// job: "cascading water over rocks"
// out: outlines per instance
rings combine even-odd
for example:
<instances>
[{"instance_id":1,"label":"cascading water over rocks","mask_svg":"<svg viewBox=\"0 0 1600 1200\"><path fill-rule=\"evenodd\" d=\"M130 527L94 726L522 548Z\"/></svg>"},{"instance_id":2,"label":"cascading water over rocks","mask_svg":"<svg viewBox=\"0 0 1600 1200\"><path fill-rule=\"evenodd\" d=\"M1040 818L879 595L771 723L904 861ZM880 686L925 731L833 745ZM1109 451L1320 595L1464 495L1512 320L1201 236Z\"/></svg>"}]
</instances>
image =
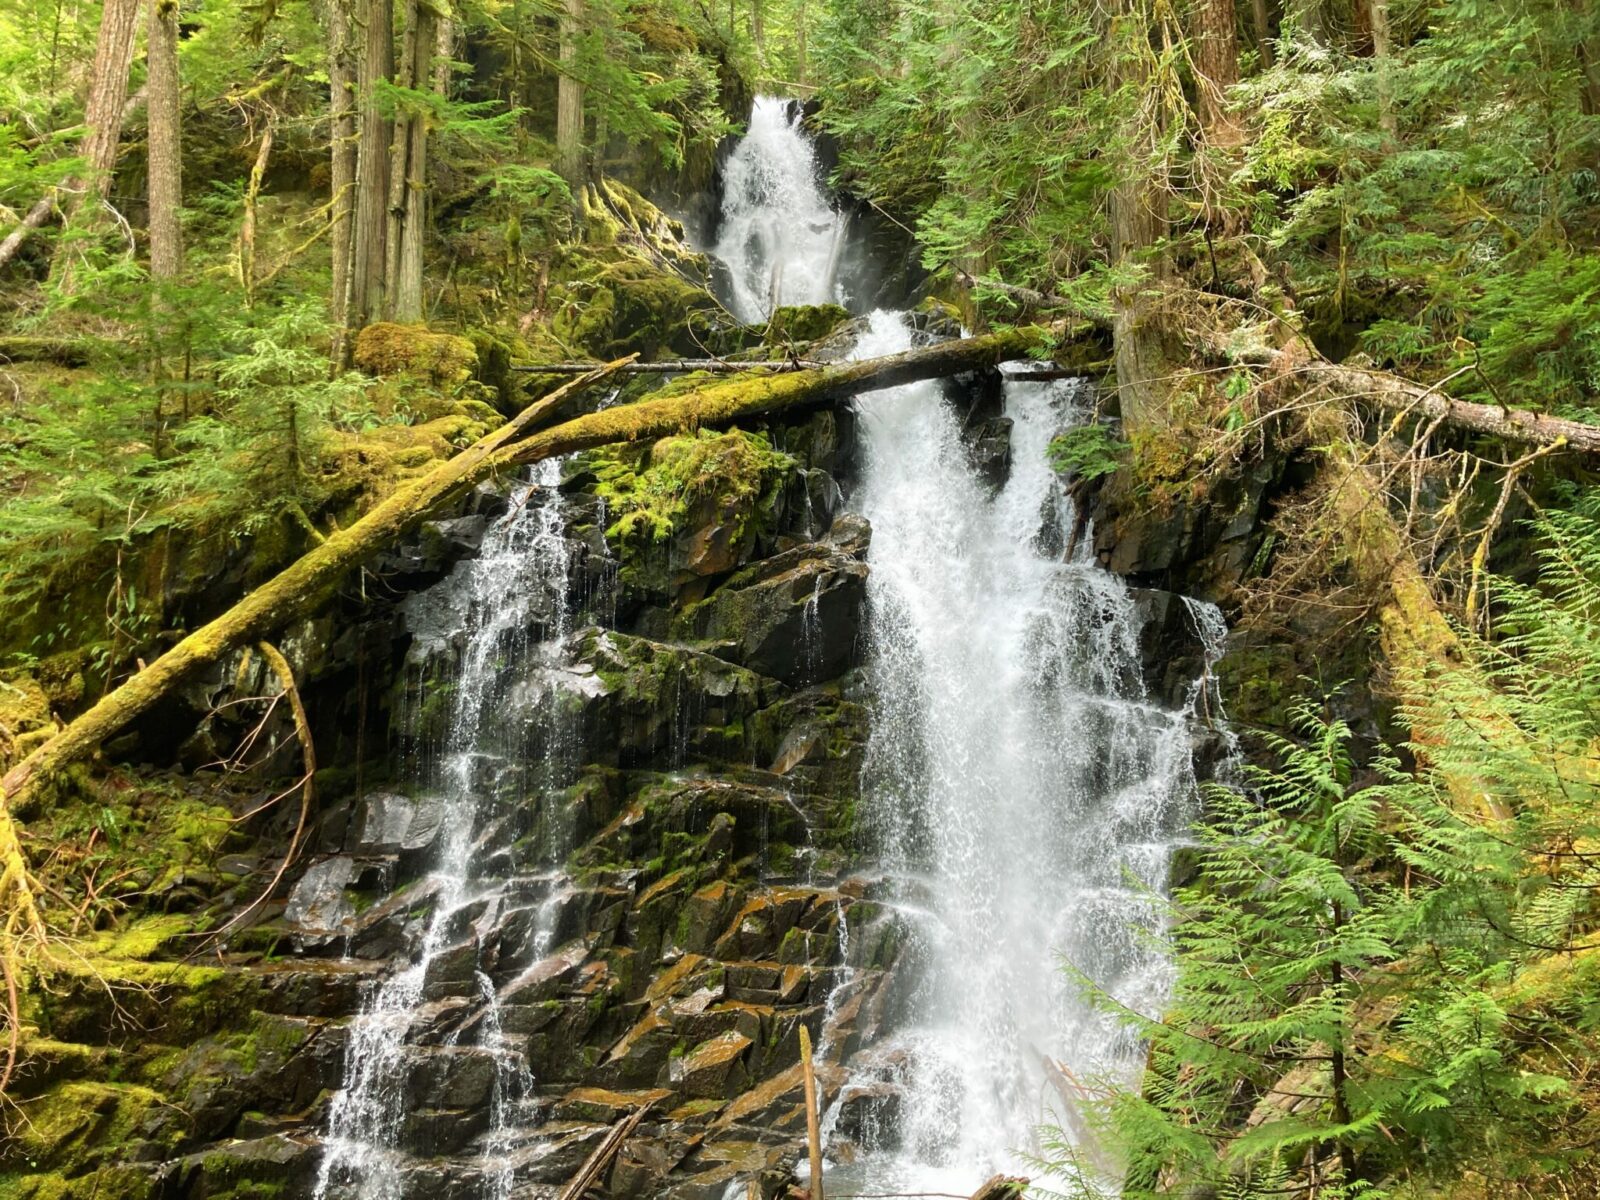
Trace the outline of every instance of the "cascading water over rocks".
<instances>
[{"instance_id":1,"label":"cascading water over rocks","mask_svg":"<svg viewBox=\"0 0 1600 1200\"><path fill-rule=\"evenodd\" d=\"M1139 937L1193 795L1189 711L1145 694L1136 595L1086 557L1063 557L1075 519L1047 457L1052 436L1093 416L1086 387L1000 380L992 387L936 382L889 390L755 434L712 435L548 465L496 503L504 507L444 578L402 602L410 665L395 794L364 800L354 844L308 870L296 894L327 901L321 937L369 980L346 1028L337 1086L320 1118L312 1193L320 1200L518 1200L552 1195L623 1115L646 1109L607 1184L613 1196L708 1200L756 1186L771 1200L800 1158L798 1027L808 1025L819 1048L831 1173L866 1190L968 1190L993 1170L1015 1168L1041 1121L1074 1123L1080 1087L1137 1071L1138 1048L1079 995L1063 961L1124 1003L1150 1008L1166 989L1165 963ZM758 322L776 305L838 300L848 230L821 187L815 154L791 104L763 98L729 163L720 241L736 311ZM614 541L602 494L630 496L653 464L681 471L703 450L757 472L740 488L694 499L667 540ZM890 354L918 339L911 316L878 311L858 322L856 355ZM1214 613L1192 608L1190 621L1205 640L1218 637ZM311 931L316 904L296 898L290 923Z\"/></svg>"},{"instance_id":2,"label":"cascading water over rocks","mask_svg":"<svg viewBox=\"0 0 1600 1200\"><path fill-rule=\"evenodd\" d=\"M1041 1122L1081 1131L1078 1088L1106 1076L1127 1081L1138 1069L1139 1051L1113 1019L1087 1003L1071 975L1077 971L1123 1003L1149 1011L1168 987L1166 963L1136 931L1155 919L1147 892L1165 886L1173 837L1191 813L1190 712L1165 710L1146 696L1140 673L1140 616L1130 590L1082 554L1064 561L1061 535L1075 520L1046 454L1051 437L1092 417L1082 384L1005 383L1002 420L1010 427L1010 475L997 490L975 470L962 414L944 400L939 382L916 384L859 398L862 450L852 507L873 526L866 680L874 715L862 804L871 842L910 942L897 971L904 1016L881 1042L854 1057L837 1107L866 1092L884 1096L894 1117L867 1132L877 1151L841 1173L866 1176L865 1190L969 1190L994 1170L1019 1168ZM785 103L763 98L732 161L719 249L734 273L734 294L747 318L765 314L761 284L781 270L782 298L825 299L838 257L810 145ZM862 358L906 349L914 336L904 316L876 311L854 352Z\"/></svg>"}]
</instances>

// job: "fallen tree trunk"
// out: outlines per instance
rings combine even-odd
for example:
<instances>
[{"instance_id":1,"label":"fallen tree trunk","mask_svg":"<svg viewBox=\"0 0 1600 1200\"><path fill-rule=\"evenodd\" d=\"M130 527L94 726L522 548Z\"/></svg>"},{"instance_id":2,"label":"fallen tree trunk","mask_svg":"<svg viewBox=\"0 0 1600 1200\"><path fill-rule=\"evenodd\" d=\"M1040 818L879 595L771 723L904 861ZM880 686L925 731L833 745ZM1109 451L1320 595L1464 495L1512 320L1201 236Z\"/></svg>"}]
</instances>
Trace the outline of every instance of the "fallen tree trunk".
<instances>
[{"instance_id":1,"label":"fallen tree trunk","mask_svg":"<svg viewBox=\"0 0 1600 1200\"><path fill-rule=\"evenodd\" d=\"M610 363L572 381L424 477L404 486L347 529L339 530L229 610L191 634L104 697L0 778L0 820L23 810L34 782L87 755L182 681L237 648L256 641L321 606L347 574L459 491L508 468L595 446L665 436L914 381L950 375L1014 358L1039 341L1045 331L1017 329L822 369L724 382L676 397L627 405L589 414L526 437L528 430L575 392L624 369L632 359ZM1057 338L1073 332L1057 327Z\"/></svg>"},{"instance_id":2,"label":"fallen tree trunk","mask_svg":"<svg viewBox=\"0 0 1600 1200\"><path fill-rule=\"evenodd\" d=\"M746 362L709 359L691 360L685 359L645 363L632 363L621 369L623 374L683 373L736 374L759 370L788 372L826 368L829 363L813 360L775 360ZM1110 367L1110 359L1102 361L1085 361L1078 365L1027 367L1006 372L1006 379L1024 382L1048 381L1084 377ZM599 363L574 361L548 364L513 364L509 370L536 374L575 374L593 370Z\"/></svg>"},{"instance_id":3,"label":"fallen tree trunk","mask_svg":"<svg viewBox=\"0 0 1600 1200\"><path fill-rule=\"evenodd\" d=\"M737 373L756 370L790 371L825 367L827 363L811 360L772 360L743 362L714 359L681 359L644 363L632 363L622 370L624 374L673 373L701 372L714 373ZM513 364L509 369L514 371L542 374L579 374L593 369L597 364L591 362L571 361L545 364Z\"/></svg>"},{"instance_id":4,"label":"fallen tree trunk","mask_svg":"<svg viewBox=\"0 0 1600 1200\"><path fill-rule=\"evenodd\" d=\"M619 362L590 372L529 407L512 420L418 480L403 486L348 528L337 531L232 608L194 632L104 697L0 778L0 797L10 809L21 811L25 791L34 780L93 752L99 743L148 709L174 686L236 648L258 640L320 606L351 570L424 517L431 509L498 469L495 455L569 395L596 382L624 364Z\"/></svg>"},{"instance_id":5,"label":"fallen tree trunk","mask_svg":"<svg viewBox=\"0 0 1600 1200\"><path fill-rule=\"evenodd\" d=\"M87 343L79 339L26 336L0 336L0 362L53 362L64 366L75 367L85 365L89 359L89 349Z\"/></svg>"},{"instance_id":6,"label":"fallen tree trunk","mask_svg":"<svg viewBox=\"0 0 1600 1200\"><path fill-rule=\"evenodd\" d=\"M4 240L0 242L0 267L4 267L15 255L29 234L43 225L54 211L54 195L50 194L41 199L29 210L18 224Z\"/></svg>"},{"instance_id":7,"label":"fallen tree trunk","mask_svg":"<svg viewBox=\"0 0 1600 1200\"><path fill-rule=\"evenodd\" d=\"M1368 399L1392 411L1409 411L1419 418L1442 420L1445 424L1464 431L1490 436L1507 442L1539 448L1568 448L1584 454L1600 455L1600 426L1559 418L1540 413L1462 401L1387 372L1369 371L1326 362L1313 362L1302 369L1312 377L1324 379L1352 399Z\"/></svg>"},{"instance_id":8,"label":"fallen tree trunk","mask_svg":"<svg viewBox=\"0 0 1600 1200\"><path fill-rule=\"evenodd\" d=\"M1015 358L1040 341L1045 331L1035 328L1012 330L933 345L895 355L826 367L712 384L681 395L624 405L587 414L537 433L499 454L506 466L533 463L543 459L608 444L658 438L701 427L714 427L906 383L958 374ZM1089 328L1056 326L1051 332L1081 349L1088 345Z\"/></svg>"}]
</instances>

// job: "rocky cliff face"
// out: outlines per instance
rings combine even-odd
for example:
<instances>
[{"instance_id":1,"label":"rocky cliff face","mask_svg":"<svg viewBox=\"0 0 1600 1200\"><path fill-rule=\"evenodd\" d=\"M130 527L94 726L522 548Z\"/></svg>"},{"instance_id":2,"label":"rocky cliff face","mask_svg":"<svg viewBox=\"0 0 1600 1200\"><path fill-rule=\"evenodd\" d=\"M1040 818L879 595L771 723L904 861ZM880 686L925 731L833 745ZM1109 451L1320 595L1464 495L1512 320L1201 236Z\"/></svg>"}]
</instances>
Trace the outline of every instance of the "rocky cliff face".
<instances>
[{"instance_id":1,"label":"rocky cliff face","mask_svg":"<svg viewBox=\"0 0 1600 1200\"><path fill-rule=\"evenodd\" d=\"M590 452L541 489L484 488L376 563L327 613L283 639L311 714L320 768L306 830L285 791L301 771L300 750L281 712L260 727L254 775L220 777L206 769L261 717L245 699L273 690L258 660L231 663L140 735L143 754L176 753L186 771L116 771L40 827L73 839L83 811L102 801L150 852L151 871L133 882L143 916L62 951L49 990L30 998L28 1066L11 1087L25 1117L6 1150L0 1196L246 1197L314 1195L337 1095L360 1066L363 1017L385 985L425 958L392 1056L381 1060L391 1196L552 1196L623 1116L646 1112L603 1184L611 1196L719 1200L732 1181L754 1179L769 1198L787 1181L805 1136L797 1035L804 1025L821 1049L824 1103L839 1102L831 1152L841 1159L892 1130L898 1064L861 1054L904 997L903 931L863 862L854 824L869 709L859 672L871 529L844 508L854 450L853 415L843 406L764 428ZM443 786L429 763L447 751L466 644L454 625L462 582L511 504L545 506L563 574L525 613L518 637L540 650L498 663L493 702L512 731ZM1152 694L1176 703L1202 652L1175 594L1146 591L1146 670ZM971 455L997 487L1008 469L1008 432L991 379L951 384L970 431ZM443 844L466 823L473 888L463 897L435 872ZM1218 539L1196 535L1140 579L1207 552ZM356 1196L351 1174L334 1172L325 1194ZM271 887L290 842L301 848L287 876ZM1253 530L1261 489L1245 498ZM237 781L277 777L265 791Z\"/></svg>"},{"instance_id":2,"label":"rocky cliff face","mask_svg":"<svg viewBox=\"0 0 1600 1200\"><path fill-rule=\"evenodd\" d=\"M432 956L391 1083L402 1108L397 1182L403 1196L480 1196L486 1175L509 1162L519 1196L565 1183L619 1116L649 1110L608 1179L611 1194L718 1198L733 1177L757 1177L770 1195L792 1167L803 1132L797 1034L803 1024L838 1059L871 1034L894 957L894 931L849 873L856 789L867 718L855 678L870 529L839 509L852 448L848 412L822 411L791 425L587 456L570 464L553 504L567 549L572 625L509 686L538 689L560 674L560 717L574 750L560 777L534 778L541 747L475 766L472 796L430 790L416 761L438 747L458 640L437 636L456 578L506 509L506 493L487 489L375 565L360 595L284 640L317 729L319 799L289 886L249 913L243 911L273 877L294 822L288 806L248 816L266 796L210 792L194 802L214 822L188 880L154 913L61 970L31 1016L39 1031L17 1097L29 1119L9 1149L4 1195L237 1197L313 1193L332 1094L348 1081L351 1037L375 987L414 960L442 888L429 869L452 822L476 821L472 866L484 895L453 914L445 945ZM265 687L250 663L234 663L190 698L203 719L182 750L197 765L239 732L227 700ZM511 1139L484 1153L507 1055L530 1083ZM294 737L272 722L261 735L285 775L299 769ZM483 1038L486 987L497 993L495 1040ZM201 796L204 771L172 786ZM552 632L535 613L529 638ZM336 1179L328 1195L356 1194Z\"/></svg>"}]
</instances>

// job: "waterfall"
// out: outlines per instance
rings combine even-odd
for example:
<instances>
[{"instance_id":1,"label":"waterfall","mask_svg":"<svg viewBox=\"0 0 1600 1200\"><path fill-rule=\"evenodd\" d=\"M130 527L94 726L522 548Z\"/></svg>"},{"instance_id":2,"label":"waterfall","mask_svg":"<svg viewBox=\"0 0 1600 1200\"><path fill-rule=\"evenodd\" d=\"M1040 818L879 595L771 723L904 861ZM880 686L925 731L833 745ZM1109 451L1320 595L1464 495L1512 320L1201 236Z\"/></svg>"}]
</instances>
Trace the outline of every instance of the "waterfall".
<instances>
[{"instance_id":1,"label":"waterfall","mask_svg":"<svg viewBox=\"0 0 1600 1200\"><path fill-rule=\"evenodd\" d=\"M754 103L748 130L726 163L720 231L713 253L728 267L731 287L730 307L741 320L754 323L764 320L779 305L818 304L840 300L836 284L848 232L846 219L832 208L822 190L814 147L802 129L800 107L791 101L761 96Z\"/></svg>"},{"instance_id":2,"label":"waterfall","mask_svg":"<svg viewBox=\"0 0 1600 1200\"><path fill-rule=\"evenodd\" d=\"M902 1015L883 1041L845 1065L860 1079L892 1080L901 1095L897 1121L863 1162L829 1168L844 1191L969 1193L995 1170L1037 1175L1027 1164L1041 1125L1057 1126L1077 1145L1081 1167L1110 1183L1117 1172L1089 1134L1082 1103L1098 1083L1136 1079L1143 1055L1122 1024L1085 998L1084 980L1143 1012L1157 1011L1169 986L1168 964L1144 934L1158 918L1149 896L1165 887L1174 838L1192 815L1191 712L1166 710L1147 696L1141 674L1139 611L1127 587L1081 552L1063 562L1060 531L1074 527L1074 515L1046 455L1051 437L1091 416L1084 384L1006 382L1003 413L1011 422L1011 470L997 491L973 470L958 414L936 381L861 396L861 457L852 507L871 522L868 690L875 706L861 805L866 832L908 936L899 966ZM760 316L776 279L784 301L822 300L843 231L818 185L814 153L789 105L762 98L729 165L720 254L729 268L737 307L747 320ZM902 315L879 311L855 351L862 358L904 351L913 337ZM1211 660L1221 614L1190 606Z\"/></svg>"},{"instance_id":3,"label":"waterfall","mask_svg":"<svg viewBox=\"0 0 1600 1200\"><path fill-rule=\"evenodd\" d=\"M1167 986L1167 967L1137 931L1154 920L1146 889L1164 887L1172 834L1183 823L1193 788L1187 715L1151 704L1141 683L1137 610L1125 586L1084 556L1063 562L1048 531L1071 527L1073 518L1045 453L1051 437L1085 418L1083 386L1070 381L1005 385L1005 415L1013 421L1011 477L994 495L968 465L958 416L934 384L916 384L862 398L863 464L855 506L872 523L869 680L876 703L863 802L876 845L907 906L916 980L898 1041L906 1050L898 1151L875 1182L906 1190L969 1191L995 1170L1034 1174L1018 1156L1035 1149L1034 1127L1049 1123L1076 1134L1086 1163L1098 1155L1083 1129L1079 1089L1136 1076L1141 1052L1116 1021L1086 1002L1075 972L1140 1010L1157 1009ZM869 357L904 349L910 336L901 317L878 312L857 354Z\"/></svg>"},{"instance_id":4,"label":"waterfall","mask_svg":"<svg viewBox=\"0 0 1600 1200\"><path fill-rule=\"evenodd\" d=\"M544 795L565 782L574 746L553 698L560 685L562 641L572 626L572 549L566 538L559 494L560 461L541 463L534 480L512 492L508 512L486 531L478 556L460 563L447 581L414 598L408 621L414 632L413 658L425 664L444 657L451 666L416 681L423 694L446 699L442 730L433 734L414 729L416 791L443 806L442 834L432 872L411 894L432 905L410 966L373 986L352 1029L345 1057L344 1086L331 1100L328 1132L314 1196L396 1200L410 1193L405 1174L406 1119L418 1106L407 1087L419 1026L425 1026L438 967L450 951L479 940L513 902L504 881L481 874L478 858L509 807L525 797ZM480 966L473 979L484 1006L470 1045L446 1045L447 1053L487 1055L494 1063L491 1123L482 1140L482 1197L505 1200L513 1184L505 1146L520 1104L531 1085L519 1054L507 1047L501 1034L496 990ZM552 843L547 858L565 849Z\"/></svg>"}]
</instances>

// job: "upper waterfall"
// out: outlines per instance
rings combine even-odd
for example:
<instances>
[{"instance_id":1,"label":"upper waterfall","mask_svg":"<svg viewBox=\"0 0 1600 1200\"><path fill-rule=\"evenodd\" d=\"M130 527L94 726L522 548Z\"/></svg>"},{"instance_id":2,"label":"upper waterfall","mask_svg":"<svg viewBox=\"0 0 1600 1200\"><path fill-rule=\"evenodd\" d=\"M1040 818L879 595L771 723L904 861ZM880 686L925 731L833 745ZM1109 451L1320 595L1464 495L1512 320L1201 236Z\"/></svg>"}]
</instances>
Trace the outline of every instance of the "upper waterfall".
<instances>
[{"instance_id":1,"label":"upper waterfall","mask_svg":"<svg viewBox=\"0 0 1600 1200\"><path fill-rule=\"evenodd\" d=\"M728 267L731 310L745 322L761 322L778 306L839 301L838 274L848 232L846 218L830 204L823 190L815 148L801 127L802 114L797 102L773 97L759 97L754 104L747 133L726 163L720 231L713 253Z\"/></svg>"}]
</instances>

